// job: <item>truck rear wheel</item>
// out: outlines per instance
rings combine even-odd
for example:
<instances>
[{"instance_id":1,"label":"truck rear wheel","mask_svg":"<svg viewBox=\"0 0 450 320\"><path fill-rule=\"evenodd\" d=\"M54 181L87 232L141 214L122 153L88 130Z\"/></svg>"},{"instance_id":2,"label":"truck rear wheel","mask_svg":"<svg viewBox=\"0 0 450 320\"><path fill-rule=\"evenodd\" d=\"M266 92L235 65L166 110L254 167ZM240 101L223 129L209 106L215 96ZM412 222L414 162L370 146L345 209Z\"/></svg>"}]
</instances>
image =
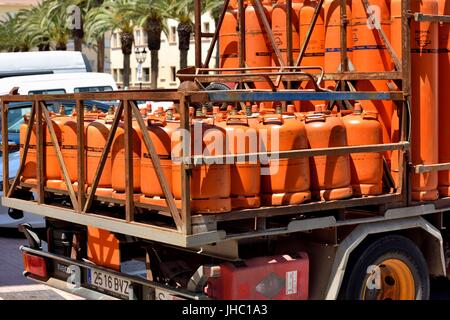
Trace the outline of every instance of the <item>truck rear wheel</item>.
<instances>
[{"instance_id":1,"label":"truck rear wheel","mask_svg":"<svg viewBox=\"0 0 450 320\"><path fill-rule=\"evenodd\" d=\"M429 274L426 262L419 248L410 240L402 236L396 235L390 235L379 239L362 248L358 252L351 260L348 266L341 293L342 298L352 300L427 300L429 297Z\"/></svg>"}]
</instances>

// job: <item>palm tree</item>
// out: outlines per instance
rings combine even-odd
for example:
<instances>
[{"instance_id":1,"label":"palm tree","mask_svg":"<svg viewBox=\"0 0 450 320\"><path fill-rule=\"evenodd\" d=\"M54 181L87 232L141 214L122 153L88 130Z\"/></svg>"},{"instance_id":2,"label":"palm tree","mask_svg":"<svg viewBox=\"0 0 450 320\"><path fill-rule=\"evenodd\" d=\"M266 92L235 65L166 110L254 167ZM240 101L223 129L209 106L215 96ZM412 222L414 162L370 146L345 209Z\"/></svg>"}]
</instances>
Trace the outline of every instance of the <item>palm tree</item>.
<instances>
[{"instance_id":1,"label":"palm tree","mask_svg":"<svg viewBox=\"0 0 450 320\"><path fill-rule=\"evenodd\" d=\"M18 30L24 20L26 20L27 10L20 10L15 16L7 12L6 19L0 23L0 47L2 51L14 52L21 51L28 51L32 49L34 45L33 44L32 38L28 32L19 32Z\"/></svg>"},{"instance_id":2,"label":"palm tree","mask_svg":"<svg viewBox=\"0 0 450 320\"><path fill-rule=\"evenodd\" d=\"M190 46L190 41L193 30L193 24L194 0L171 0L172 8L171 7L170 15L179 22L177 27L177 31L179 43L180 57L180 69L183 69L187 67L187 63L188 53Z\"/></svg>"},{"instance_id":3,"label":"palm tree","mask_svg":"<svg viewBox=\"0 0 450 320\"><path fill-rule=\"evenodd\" d=\"M90 10L86 16L85 30L88 34L88 38L93 38L108 31L119 30L122 52L124 56L123 65L123 87L129 87L130 79L130 57L134 40L135 10L136 0L106 0L100 7Z\"/></svg>"},{"instance_id":4,"label":"palm tree","mask_svg":"<svg viewBox=\"0 0 450 320\"><path fill-rule=\"evenodd\" d=\"M22 15L18 16L20 22L16 30L18 34L26 35L30 37L31 47L38 47L39 51L46 51L50 50L50 35L47 26L42 26L42 21L47 18L48 10L48 1L43 1L43 2L25 11Z\"/></svg>"},{"instance_id":5,"label":"palm tree","mask_svg":"<svg viewBox=\"0 0 450 320\"><path fill-rule=\"evenodd\" d=\"M173 10L174 1L160 0L137 0L136 6L137 24L143 28L147 34L148 41L148 45L151 55L151 89L157 89L159 66L159 59L158 55L161 47L161 33L164 32L167 36L168 32L167 19L170 18L169 12Z\"/></svg>"}]
</instances>

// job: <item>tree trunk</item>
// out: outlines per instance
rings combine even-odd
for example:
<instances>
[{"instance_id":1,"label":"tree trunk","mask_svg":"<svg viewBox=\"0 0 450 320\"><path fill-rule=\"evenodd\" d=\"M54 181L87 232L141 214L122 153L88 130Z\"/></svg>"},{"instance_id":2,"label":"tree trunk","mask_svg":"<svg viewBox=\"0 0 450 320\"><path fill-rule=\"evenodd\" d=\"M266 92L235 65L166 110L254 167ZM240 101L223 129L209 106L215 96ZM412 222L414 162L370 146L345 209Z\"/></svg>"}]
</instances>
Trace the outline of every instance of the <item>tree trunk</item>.
<instances>
[{"instance_id":1,"label":"tree trunk","mask_svg":"<svg viewBox=\"0 0 450 320\"><path fill-rule=\"evenodd\" d=\"M100 73L104 72L105 51L104 39L104 35L102 35L100 39L97 40L97 72L101 72Z\"/></svg>"},{"instance_id":2,"label":"tree trunk","mask_svg":"<svg viewBox=\"0 0 450 320\"><path fill-rule=\"evenodd\" d=\"M179 23L177 27L177 31L179 39L180 61L180 69L183 69L187 67L188 52L190 47L190 41L191 35L193 31L193 28L191 23Z\"/></svg>"},{"instance_id":3,"label":"tree trunk","mask_svg":"<svg viewBox=\"0 0 450 320\"><path fill-rule=\"evenodd\" d=\"M76 37L74 39L74 50L77 51L82 52L82 38Z\"/></svg>"},{"instance_id":4,"label":"tree trunk","mask_svg":"<svg viewBox=\"0 0 450 320\"><path fill-rule=\"evenodd\" d=\"M130 68L130 59L131 55L129 54L124 54L124 59L123 64L124 68L123 73L123 88L125 89L129 89L130 81L130 73L131 69Z\"/></svg>"},{"instance_id":5,"label":"tree trunk","mask_svg":"<svg viewBox=\"0 0 450 320\"><path fill-rule=\"evenodd\" d=\"M67 49L67 45L64 43L58 43L55 45L55 49L58 51L66 51Z\"/></svg>"},{"instance_id":6,"label":"tree trunk","mask_svg":"<svg viewBox=\"0 0 450 320\"><path fill-rule=\"evenodd\" d=\"M157 50L151 50L151 89L157 89L158 84L159 64L159 56L158 58L159 51Z\"/></svg>"}]
</instances>

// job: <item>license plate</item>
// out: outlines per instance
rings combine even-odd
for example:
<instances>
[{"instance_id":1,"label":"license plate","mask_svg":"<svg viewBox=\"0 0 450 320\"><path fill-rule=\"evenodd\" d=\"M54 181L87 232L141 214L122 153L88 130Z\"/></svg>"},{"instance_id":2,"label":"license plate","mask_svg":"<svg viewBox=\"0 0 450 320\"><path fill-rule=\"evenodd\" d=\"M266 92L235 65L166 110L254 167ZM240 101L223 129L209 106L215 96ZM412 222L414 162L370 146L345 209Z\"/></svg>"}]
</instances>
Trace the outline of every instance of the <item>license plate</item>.
<instances>
[{"instance_id":1,"label":"license plate","mask_svg":"<svg viewBox=\"0 0 450 320\"><path fill-rule=\"evenodd\" d=\"M102 289L113 293L128 297L130 296L131 287L131 282L125 279L106 272L101 271L93 269L88 269L88 284L96 288Z\"/></svg>"},{"instance_id":2,"label":"license plate","mask_svg":"<svg viewBox=\"0 0 450 320\"><path fill-rule=\"evenodd\" d=\"M172 294L167 291L157 288L155 290L155 300L186 300L178 296L176 296Z\"/></svg>"}]
</instances>

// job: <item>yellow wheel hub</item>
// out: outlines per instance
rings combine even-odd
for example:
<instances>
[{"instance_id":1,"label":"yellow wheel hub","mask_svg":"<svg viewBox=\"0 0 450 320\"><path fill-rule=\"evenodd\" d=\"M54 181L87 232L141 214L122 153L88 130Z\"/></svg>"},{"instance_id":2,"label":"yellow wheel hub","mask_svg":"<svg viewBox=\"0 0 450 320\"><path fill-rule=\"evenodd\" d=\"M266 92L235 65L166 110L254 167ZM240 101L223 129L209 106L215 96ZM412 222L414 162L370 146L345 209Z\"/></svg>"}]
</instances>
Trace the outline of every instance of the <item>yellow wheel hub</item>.
<instances>
[{"instance_id":1,"label":"yellow wheel hub","mask_svg":"<svg viewBox=\"0 0 450 320\"><path fill-rule=\"evenodd\" d=\"M367 300L415 300L415 285L414 278L410 269L404 262L398 259L388 259L375 266L371 266L368 270L369 276L366 282L366 285L362 293L362 299Z\"/></svg>"}]
</instances>

